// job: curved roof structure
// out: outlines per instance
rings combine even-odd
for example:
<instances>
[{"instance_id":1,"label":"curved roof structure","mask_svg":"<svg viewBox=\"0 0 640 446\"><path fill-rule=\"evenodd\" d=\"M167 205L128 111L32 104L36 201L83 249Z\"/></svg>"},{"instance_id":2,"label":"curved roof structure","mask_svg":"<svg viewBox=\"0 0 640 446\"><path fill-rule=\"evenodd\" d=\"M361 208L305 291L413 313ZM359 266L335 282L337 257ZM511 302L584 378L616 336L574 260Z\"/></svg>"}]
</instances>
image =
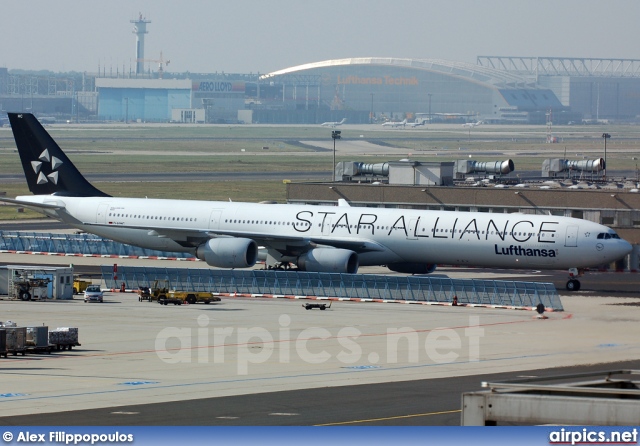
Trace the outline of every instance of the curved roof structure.
<instances>
[{"instance_id":1,"label":"curved roof structure","mask_svg":"<svg viewBox=\"0 0 640 446\"><path fill-rule=\"evenodd\" d=\"M467 63L436 59L414 59L371 57L338 59L310 63L292 67L266 74L260 77L261 80L283 75L295 74L301 71L312 69L349 65L385 65L399 67L411 68L433 72L460 78L469 81L481 83L494 87L502 88L509 87L534 87L530 79L514 73Z\"/></svg>"}]
</instances>

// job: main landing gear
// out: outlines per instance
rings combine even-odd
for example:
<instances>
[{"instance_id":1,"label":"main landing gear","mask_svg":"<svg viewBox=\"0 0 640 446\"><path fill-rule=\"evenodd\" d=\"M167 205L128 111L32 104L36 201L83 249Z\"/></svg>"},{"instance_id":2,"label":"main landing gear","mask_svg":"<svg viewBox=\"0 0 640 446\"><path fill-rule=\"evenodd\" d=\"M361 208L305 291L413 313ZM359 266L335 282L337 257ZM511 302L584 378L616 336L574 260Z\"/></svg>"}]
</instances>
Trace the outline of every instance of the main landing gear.
<instances>
[{"instance_id":1,"label":"main landing gear","mask_svg":"<svg viewBox=\"0 0 640 446\"><path fill-rule=\"evenodd\" d=\"M273 265L269 265L264 269L273 270L280 270L289 271L293 268L289 262L278 262Z\"/></svg>"},{"instance_id":2,"label":"main landing gear","mask_svg":"<svg viewBox=\"0 0 640 446\"><path fill-rule=\"evenodd\" d=\"M581 287L580 281L575 277L581 277L584 273L584 269L571 268L569 271L569 279L566 284L566 289L569 291L579 291Z\"/></svg>"}]
</instances>

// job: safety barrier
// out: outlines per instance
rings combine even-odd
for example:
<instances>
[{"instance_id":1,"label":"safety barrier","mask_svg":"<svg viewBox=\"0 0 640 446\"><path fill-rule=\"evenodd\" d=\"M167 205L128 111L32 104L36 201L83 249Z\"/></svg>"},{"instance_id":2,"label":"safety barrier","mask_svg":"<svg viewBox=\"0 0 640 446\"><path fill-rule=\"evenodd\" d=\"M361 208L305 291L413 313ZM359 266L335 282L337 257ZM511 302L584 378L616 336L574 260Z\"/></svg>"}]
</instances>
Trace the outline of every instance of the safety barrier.
<instances>
[{"instance_id":1,"label":"safety barrier","mask_svg":"<svg viewBox=\"0 0 640 446\"><path fill-rule=\"evenodd\" d=\"M120 289L123 282L128 290L142 286L150 286L154 280L168 280L171 288L184 290L207 291L222 295L265 297L318 298L451 305L455 296L458 305L498 307L524 309L532 309L542 302L547 310L562 311L563 307L554 285L550 283L469 279L451 279L446 277L319 273L290 271L256 270L233 270L141 267L122 266L118 268L116 281L112 265L103 265L100 270L107 288Z\"/></svg>"},{"instance_id":2,"label":"safety barrier","mask_svg":"<svg viewBox=\"0 0 640 446\"><path fill-rule=\"evenodd\" d=\"M75 234L42 233L34 232L0 231L0 251L21 252L56 253L70 255L92 255L97 256L140 257L185 258L193 258L193 255L185 253L166 252L147 249L121 243L94 235L85 233Z\"/></svg>"}]
</instances>

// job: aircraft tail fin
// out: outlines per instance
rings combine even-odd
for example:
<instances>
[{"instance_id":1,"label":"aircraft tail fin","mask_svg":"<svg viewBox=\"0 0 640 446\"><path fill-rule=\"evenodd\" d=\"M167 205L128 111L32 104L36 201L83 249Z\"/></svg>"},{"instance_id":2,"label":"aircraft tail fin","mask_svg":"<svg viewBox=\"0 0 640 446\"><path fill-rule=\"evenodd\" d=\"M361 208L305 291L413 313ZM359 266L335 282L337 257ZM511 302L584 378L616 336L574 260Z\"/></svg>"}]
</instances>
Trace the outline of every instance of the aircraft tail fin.
<instances>
[{"instance_id":1,"label":"aircraft tail fin","mask_svg":"<svg viewBox=\"0 0 640 446\"><path fill-rule=\"evenodd\" d=\"M89 196L109 196L91 185L77 169L32 113L8 113L9 119L29 189L35 195Z\"/></svg>"}]
</instances>

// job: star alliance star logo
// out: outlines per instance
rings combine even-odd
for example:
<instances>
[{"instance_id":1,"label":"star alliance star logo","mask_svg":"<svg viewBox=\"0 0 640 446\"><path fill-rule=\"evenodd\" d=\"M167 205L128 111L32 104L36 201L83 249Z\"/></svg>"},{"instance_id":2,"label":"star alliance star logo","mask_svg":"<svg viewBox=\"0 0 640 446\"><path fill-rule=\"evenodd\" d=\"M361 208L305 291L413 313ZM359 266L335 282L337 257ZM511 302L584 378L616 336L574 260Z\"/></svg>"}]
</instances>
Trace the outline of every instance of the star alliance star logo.
<instances>
[{"instance_id":1,"label":"star alliance star logo","mask_svg":"<svg viewBox=\"0 0 640 446\"><path fill-rule=\"evenodd\" d=\"M40 161L32 161L31 164L34 171L37 176L38 174L37 183L39 185L45 184L49 181L56 185L58 181L58 174L57 169L64 163L56 157L49 154L48 149L45 149L41 154L39 158ZM43 164L51 162L51 173L45 175L42 169Z\"/></svg>"}]
</instances>

